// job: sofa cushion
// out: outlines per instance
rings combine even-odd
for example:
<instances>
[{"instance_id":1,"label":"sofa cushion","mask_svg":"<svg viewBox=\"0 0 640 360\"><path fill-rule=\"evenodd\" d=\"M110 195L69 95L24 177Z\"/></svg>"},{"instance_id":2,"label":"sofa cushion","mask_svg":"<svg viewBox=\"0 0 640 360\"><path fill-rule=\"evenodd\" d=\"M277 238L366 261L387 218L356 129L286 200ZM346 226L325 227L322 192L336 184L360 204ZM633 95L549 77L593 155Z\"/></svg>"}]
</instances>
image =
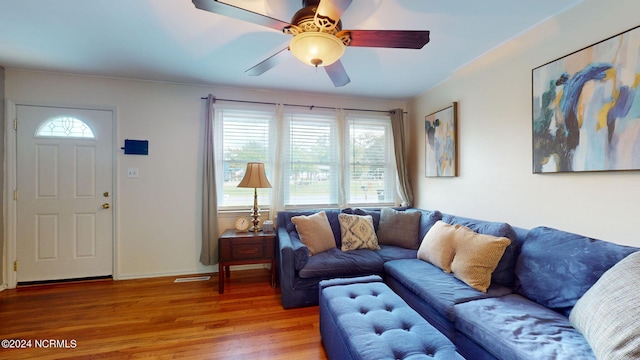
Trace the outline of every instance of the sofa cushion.
<instances>
[{"instance_id":1,"label":"sofa cushion","mask_svg":"<svg viewBox=\"0 0 640 360\"><path fill-rule=\"evenodd\" d=\"M338 215L341 231L342 242L341 251L347 251L359 249L370 249L375 250L379 249L378 240L373 225L372 217L368 215L363 216L359 215L352 215L342 213Z\"/></svg>"},{"instance_id":2,"label":"sofa cushion","mask_svg":"<svg viewBox=\"0 0 640 360\"><path fill-rule=\"evenodd\" d=\"M379 228L377 232L379 244L393 245L416 250L419 246L419 235L421 212L414 212L400 211L390 208L382 208L381 211Z\"/></svg>"},{"instance_id":3,"label":"sofa cushion","mask_svg":"<svg viewBox=\"0 0 640 360\"><path fill-rule=\"evenodd\" d=\"M522 246L520 255L516 264L515 273L517 277L516 291L522 295L542 305L561 312L567 316L577 301L602 275L606 270L637 249L590 238L584 236L546 227L538 227L530 230Z\"/></svg>"},{"instance_id":4,"label":"sofa cushion","mask_svg":"<svg viewBox=\"0 0 640 360\"><path fill-rule=\"evenodd\" d=\"M596 283L578 300L569 317L571 324L584 335L598 359L640 359L640 304L637 297L640 292L640 252L635 252L622 260L604 273Z\"/></svg>"},{"instance_id":5,"label":"sofa cushion","mask_svg":"<svg viewBox=\"0 0 640 360\"><path fill-rule=\"evenodd\" d=\"M385 262L398 259L415 259L417 255L417 250L413 249L407 249L402 247L386 245L380 245L380 250L375 251L383 260Z\"/></svg>"},{"instance_id":6,"label":"sofa cushion","mask_svg":"<svg viewBox=\"0 0 640 360\"><path fill-rule=\"evenodd\" d=\"M495 296L499 296L508 294L512 291L508 288L497 284L493 284L486 293L475 290L463 282L456 278L451 274L444 273L441 269L427 262L415 258L413 259L407 259L393 260L385 263L384 268L387 275L392 277L397 281L412 291L429 304L440 314L445 317L450 321L455 321L454 310L455 304L472 300Z\"/></svg>"},{"instance_id":7,"label":"sofa cushion","mask_svg":"<svg viewBox=\"0 0 640 360\"><path fill-rule=\"evenodd\" d=\"M327 251L309 258L307 263L298 273L301 278L322 278L326 279L336 277L349 277L374 274L383 274L383 261L381 257L377 255L376 250L362 249L344 252L337 248L333 248Z\"/></svg>"},{"instance_id":8,"label":"sofa cushion","mask_svg":"<svg viewBox=\"0 0 640 360\"><path fill-rule=\"evenodd\" d=\"M595 359L590 347L585 338L575 329L571 325L567 317L533 302L517 294L506 295L506 296L483 299L456 304L455 311L456 321L454 325L456 329L478 344L482 344L484 348L498 359L520 359L524 360L537 359L543 360L552 359L564 360L585 359Z\"/></svg>"},{"instance_id":9,"label":"sofa cushion","mask_svg":"<svg viewBox=\"0 0 640 360\"><path fill-rule=\"evenodd\" d=\"M442 221L437 221L426 234L423 239L417 253L417 258L428 262L440 268L445 272L449 273L452 271L451 266L455 253L455 245L454 238L457 227L446 223Z\"/></svg>"},{"instance_id":10,"label":"sofa cushion","mask_svg":"<svg viewBox=\"0 0 640 360\"><path fill-rule=\"evenodd\" d=\"M326 213L323 210L314 214L306 216L305 215L295 216L290 219L295 225L301 241L304 244L309 248L309 255L312 256L326 251L332 248L335 248L336 244Z\"/></svg>"},{"instance_id":11,"label":"sofa cushion","mask_svg":"<svg viewBox=\"0 0 640 360\"><path fill-rule=\"evenodd\" d=\"M451 265L451 269L455 277L463 281L470 286L482 292L486 292L491 283L491 277L499 261L503 255L506 247L510 244L510 239L503 237L496 237L491 235L479 234L463 226L456 230L454 241L455 254Z\"/></svg>"},{"instance_id":12,"label":"sofa cushion","mask_svg":"<svg viewBox=\"0 0 640 360\"><path fill-rule=\"evenodd\" d=\"M511 240L511 244L507 246L502 257L492 275L492 281L507 286L513 286L515 281L514 272L514 268L520 245L517 238L516 233L509 224L501 222L492 222L472 219L450 215L443 215L442 220L447 223L452 224L459 224L467 227L477 233L490 235L498 237L505 237Z\"/></svg>"}]
</instances>

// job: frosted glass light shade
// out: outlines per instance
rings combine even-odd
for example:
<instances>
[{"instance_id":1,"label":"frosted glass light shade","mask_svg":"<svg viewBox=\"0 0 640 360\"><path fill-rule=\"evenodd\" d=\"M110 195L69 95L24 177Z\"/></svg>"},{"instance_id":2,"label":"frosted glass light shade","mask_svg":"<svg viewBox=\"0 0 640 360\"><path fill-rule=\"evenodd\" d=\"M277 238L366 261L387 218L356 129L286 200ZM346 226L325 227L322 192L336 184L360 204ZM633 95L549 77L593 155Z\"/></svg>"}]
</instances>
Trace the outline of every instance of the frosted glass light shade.
<instances>
[{"instance_id":1,"label":"frosted glass light shade","mask_svg":"<svg viewBox=\"0 0 640 360\"><path fill-rule=\"evenodd\" d=\"M327 66L332 64L342 57L345 51L345 44L335 36L326 33L316 32L305 32L295 36L291 41L289 47L294 56L304 63L313 66Z\"/></svg>"}]
</instances>

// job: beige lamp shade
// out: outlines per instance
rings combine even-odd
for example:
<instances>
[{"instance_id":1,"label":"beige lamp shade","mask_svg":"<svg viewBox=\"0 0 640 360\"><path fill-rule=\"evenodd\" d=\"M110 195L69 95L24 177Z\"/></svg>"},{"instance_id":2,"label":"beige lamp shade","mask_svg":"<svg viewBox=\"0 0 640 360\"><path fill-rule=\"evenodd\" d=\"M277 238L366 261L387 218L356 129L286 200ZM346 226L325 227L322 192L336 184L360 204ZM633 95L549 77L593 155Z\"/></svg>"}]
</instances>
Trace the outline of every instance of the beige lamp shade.
<instances>
[{"instance_id":1,"label":"beige lamp shade","mask_svg":"<svg viewBox=\"0 0 640 360\"><path fill-rule=\"evenodd\" d=\"M246 169L245 174L243 178L237 187L250 188L270 188L272 187L267 178L265 171L264 163L254 162L249 162Z\"/></svg>"}]
</instances>

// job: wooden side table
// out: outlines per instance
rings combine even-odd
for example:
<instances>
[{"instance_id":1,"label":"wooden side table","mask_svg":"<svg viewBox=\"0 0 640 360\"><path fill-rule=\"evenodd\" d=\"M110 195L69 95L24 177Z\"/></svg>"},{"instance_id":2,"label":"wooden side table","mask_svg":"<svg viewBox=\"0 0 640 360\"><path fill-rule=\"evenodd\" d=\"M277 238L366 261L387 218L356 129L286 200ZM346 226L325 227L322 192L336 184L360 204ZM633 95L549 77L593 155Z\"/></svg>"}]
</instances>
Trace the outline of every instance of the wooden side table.
<instances>
[{"instance_id":1,"label":"wooden side table","mask_svg":"<svg viewBox=\"0 0 640 360\"><path fill-rule=\"evenodd\" d=\"M219 280L219 293L223 294L225 277L230 279L230 266L237 265L267 263L271 264L271 282L272 288L276 286L275 240L275 233L253 232L238 232L234 229L227 229L219 238L218 248Z\"/></svg>"}]
</instances>

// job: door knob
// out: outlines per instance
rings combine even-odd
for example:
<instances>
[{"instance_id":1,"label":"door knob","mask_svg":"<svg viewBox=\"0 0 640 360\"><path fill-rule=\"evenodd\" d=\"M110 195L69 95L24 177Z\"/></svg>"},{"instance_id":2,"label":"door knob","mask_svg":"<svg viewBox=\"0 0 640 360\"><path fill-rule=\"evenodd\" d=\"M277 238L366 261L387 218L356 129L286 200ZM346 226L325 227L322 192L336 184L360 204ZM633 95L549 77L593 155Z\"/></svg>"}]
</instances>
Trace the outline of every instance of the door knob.
<instances>
[{"instance_id":1,"label":"door knob","mask_svg":"<svg viewBox=\"0 0 640 360\"><path fill-rule=\"evenodd\" d=\"M105 203L100 206L104 209L108 209L110 208L110 204L109 203Z\"/></svg>"}]
</instances>

